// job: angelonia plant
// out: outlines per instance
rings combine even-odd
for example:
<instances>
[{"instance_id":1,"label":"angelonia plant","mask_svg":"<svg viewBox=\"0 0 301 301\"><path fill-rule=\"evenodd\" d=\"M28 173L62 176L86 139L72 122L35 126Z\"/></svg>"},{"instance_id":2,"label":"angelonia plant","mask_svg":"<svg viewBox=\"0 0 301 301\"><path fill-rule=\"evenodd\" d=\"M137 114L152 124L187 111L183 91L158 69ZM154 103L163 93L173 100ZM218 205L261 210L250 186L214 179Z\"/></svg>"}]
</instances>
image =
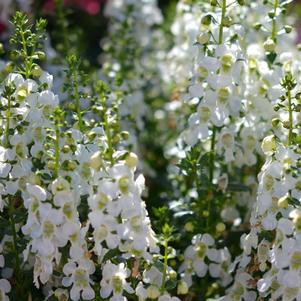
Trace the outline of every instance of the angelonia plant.
<instances>
[{"instance_id":1,"label":"angelonia plant","mask_svg":"<svg viewBox=\"0 0 301 301\"><path fill-rule=\"evenodd\" d=\"M144 128L145 119L151 119L149 115L153 115L152 108L150 105L151 100L159 96L163 88L160 84L160 51L164 50L164 45L163 36L159 26L163 21L162 13L158 7L158 0L144 1L113 0L108 2L105 9L104 14L109 20L108 35L101 42L103 53L100 57L103 67L99 74L99 78L104 78L112 84L118 84L120 89L124 91L124 98L119 110L123 118L122 119L123 127L130 132L132 137L129 141L135 149L139 149L136 139Z\"/></svg>"},{"instance_id":2,"label":"angelonia plant","mask_svg":"<svg viewBox=\"0 0 301 301\"><path fill-rule=\"evenodd\" d=\"M108 20L108 32L97 46L100 65L90 66L81 54L78 40L73 40L64 0L53 0L58 30L52 37L46 19L29 17L24 12L16 11L11 21L14 29L5 48L1 43L0 87L0 301L64 301L68 300L157 301L201 300L240 301L272 300L301 301L301 55L290 15L291 1L273 0L179 0L174 6L174 15L162 14L157 0L110 0L104 6L104 15Z\"/></svg>"},{"instance_id":3,"label":"angelonia plant","mask_svg":"<svg viewBox=\"0 0 301 301\"><path fill-rule=\"evenodd\" d=\"M45 20L39 20L33 29L24 13L17 12L13 21L16 29L11 39L15 61L11 64L11 71L3 82L1 97L2 108L1 165L1 219L3 226L1 249L1 264L5 276L1 281L1 298L6 301L10 294L12 298L37 299L42 298L41 294L48 298L79 300L91 300L95 298L124 298L124 294L134 295L135 291L145 299L149 294L166 295L165 282L170 278L166 263L161 262L156 238L151 227L145 204L141 197L144 187L144 177L135 173L139 161L138 156L122 147L129 134L120 130L119 107L123 91L113 91L104 81L98 81L93 84L94 95L90 95L92 106L85 111L79 110L79 101L88 95L79 92L81 74L76 56L68 57L69 68L67 76L68 84L65 88L74 104L74 110L69 118L61 106L58 97L52 91L52 76L41 69L37 62L43 55L40 42L44 34ZM146 275L137 278L143 265ZM89 114L96 119L84 118ZM133 280L128 280L135 271ZM153 286L149 290L149 281Z\"/></svg>"}]
</instances>

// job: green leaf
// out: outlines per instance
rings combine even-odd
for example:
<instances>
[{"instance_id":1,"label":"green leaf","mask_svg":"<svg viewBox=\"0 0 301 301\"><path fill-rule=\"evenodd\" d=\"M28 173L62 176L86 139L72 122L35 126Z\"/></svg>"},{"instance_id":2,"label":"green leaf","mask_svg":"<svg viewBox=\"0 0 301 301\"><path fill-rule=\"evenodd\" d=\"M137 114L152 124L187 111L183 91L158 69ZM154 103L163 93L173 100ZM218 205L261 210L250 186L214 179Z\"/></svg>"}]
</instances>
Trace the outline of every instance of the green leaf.
<instances>
[{"instance_id":1,"label":"green leaf","mask_svg":"<svg viewBox=\"0 0 301 301\"><path fill-rule=\"evenodd\" d=\"M277 53L275 52L271 52L266 55L266 56L269 64L273 64L277 56Z\"/></svg>"},{"instance_id":2,"label":"green leaf","mask_svg":"<svg viewBox=\"0 0 301 301\"><path fill-rule=\"evenodd\" d=\"M113 258L119 255L119 249L117 248L113 249L112 249L107 252L103 258L103 262L105 262L112 259Z\"/></svg>"},{"instance_id":3,"label":"green leaf","mask_svg":"<svg viewBox=\"0 0 301 301\"><path fill-rule=\"evenodd\" d=\"M160 261L159 260L155 262L154 265L160 272L163 272L164 270L164 264Z\"/></svg>"},{"instance_id":4,"label":"green leaf","mask_svg":"<svg viewBox=\"0 0 301 301\"><path fill-rule=\"evenodd\" d=\"M172 289L176 288L177 284L177 281L169 279L169 280L166 281L166 285L165 286L166 290L174 290Z\"/></svg>"}]
</instances>

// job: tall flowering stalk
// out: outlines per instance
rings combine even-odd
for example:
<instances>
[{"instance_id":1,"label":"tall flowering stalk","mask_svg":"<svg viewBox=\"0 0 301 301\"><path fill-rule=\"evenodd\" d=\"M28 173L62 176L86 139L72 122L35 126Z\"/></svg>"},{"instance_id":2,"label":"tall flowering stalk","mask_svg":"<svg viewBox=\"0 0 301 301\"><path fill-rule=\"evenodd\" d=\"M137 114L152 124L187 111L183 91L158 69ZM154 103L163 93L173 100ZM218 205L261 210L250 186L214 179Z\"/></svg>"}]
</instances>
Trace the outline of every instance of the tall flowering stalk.
<instances>
[{"instance_id":1,"label":"tall flowering stalk","mask_svg":"<svg viewBox=\"0 0 301 301\"><path fill-rule=\"evenodd\" d=\"M75 108L70 120L59 104L59 99L52 91L52 76L42 70L36 62L37 58L41 56L40 40L43 35L43 21L39 21L34 34L25 15L18 13L15 18L16 32L11 41L17 44L15 53L20 54L15 64L16 72L10 74L3 84L2 97L3 106L1 175L4 184L1 188L1 208L5 220L8 216L11 223L11 235L14 270L13 275L1 280L1 297L6 298L11 287L16 288L17 295L25 294L30 298L34 295L41 296L41 291L49 297L91 300L99 296L114 300L118 298L126 299L126 295L133 296L136 290L141 299L156 295L171 298L165 288L171 273L164 256L163 269L154 267L161 262L156 238L151 226L145 204L141 197L144 187L144 179L142 175L137 176L135 172L139 161L137 156L128 150L125 142L129 134L121 129L119 108L123 95L123 91L113 90L103 82L97 82L93 89L96 95L88 95L80 91L83 75L75 55L68 58L70 67L66 89L75 101ZM34 287L30 284L23 282L22 264L26 264L26 270L32 274ZM93 105L83 112L79 102L86 97ZM134 281L143 265L149 272L138 281ZM15 211L22 213L23 220L15 221L16 215ZM23 38L25 34L29 40L28 44ZM148 289L148 285L151 280L152 289ZM4 266L4 256L0 264ZM15 286L13 279L17 279ZM89 120L92 115L95 119Z\"/></svg>"},{"instance_id":2,"label":"tall flowering stalk","mask_svg":"<svg viewBox=\"0 0 301 301\"><path fill-rule=\"evenodd\" d=\"M197 35L191 27L191 36L195 35L195 57L192 63L192 74L187 94L182 97L190 104L192 113L189 117L187 129L183 132L184 148L187 156L179 165L188 194L182 198L187 199L189 203L181 201L175 204L176 216L182 217L181 210L187 210L187 214L182 216L184 221L186 218L186 233L192 236L192 243L184 252L184 260L179 270L183 281L181 285L192 286L189 291L189 295L200 294L200 288L203 298L210 290L208 286L209 277L217 278L221 286L226 286L231 282L231 278L227 273L227 267L231 261L231 256L227 248L216 248L213 237L219 237L226 229L220 211L228 210L226 204L233 203L233 194L229 185L234 184L237 179L235 175L231 175L231 162L235 162L237 154L237 147L235 139L238 133L237 123L241 122L240 115L243 103L246 78L246 58L238 37L243 31L242 25L236 24L235 20L243 10L242 3L221 1L213 3L191 4L191 11L199 14L200 23ZM205 279L201 288L193 287L193 278L196 276ZM224 220L232 222L235 218L226 216L226 211ZM198 222L194 221L195 216L202 219ZM183 7L190 5L182 3ZM187 16L191 12L187 9ZM228 185L229 178L232 183Z\"/></svg>"},{"instance_id":3,"label":"tall flowering stalk","mask_svg":"<svg viewBox=\"0 0 301 301\"><path fill-rule=\"evenodd\" d=\"M244 253L234 262L237 269L234 284L229 290L228 295L221 300L257 300L261 298L278 299L281 295L284 300L299 300L298 289L298 268L293 264L296 253L294 248L297 244L298 238L295 221L295 214L298 210L298 190L297 186L299 174L299 146L296 139L298 131L296 124L298 113L298 93L299 87L295 79L299 77L300 71L299 63L291 60L292 54L287 52L281 54L281 45L277 43L282 38L275 33L290 32L289 27L277 23L277 17L286 4L274 1L274 14L270 13L269 18L272 19L270 35L266 39L263 46L266 52L266 64L269 68L269 81L265 81L267 90L262 94L275 109L274 117L270 119L272 134L264 138L262 144L262 150L266 157L266 161L258 177L259 184L257 192L257 198L253 208L250 221L251 225L250 233L242 236L241 243ZM287 258L281 265L281 255ZM287 249L289 240L291 244Z\"/></svg>"},{"instance_id":4,"label":"tall flowering stalk","mask_svg":"<svg viewBox=\"0 0 301 301\"><path fill-rule=\"evenodd\" d=\"M144 128L145 119L151 120L152 110L151 104L152 100L159 96L163 90L160 83L160 66L164 45L162 32L158 27L163 21L162 14L159 8L156 0L148 1L137 1L135 2L126 0L120 1L108 1L105 8L105 15L109 20L109 35L101 43L104 52L101 56L101 60L103 64L102 76L107 77L107 80L113 84L116 77L119 79L116 83L125 92L123 102L120 107L120 111L122 118L123 127L132 133L131 140L140 135ZM139 149L139 144L133 140L129 142Z\"/></svg>"}]
</instances>

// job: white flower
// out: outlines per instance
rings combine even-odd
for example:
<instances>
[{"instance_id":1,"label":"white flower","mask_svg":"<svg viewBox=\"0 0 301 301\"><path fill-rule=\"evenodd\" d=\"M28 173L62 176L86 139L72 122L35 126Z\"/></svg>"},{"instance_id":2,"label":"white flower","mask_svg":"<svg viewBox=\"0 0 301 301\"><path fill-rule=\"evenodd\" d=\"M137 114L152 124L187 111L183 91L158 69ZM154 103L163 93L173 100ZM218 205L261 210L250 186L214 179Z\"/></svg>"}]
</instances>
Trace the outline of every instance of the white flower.
<instances>
[{"instance_id":1,"label":"white flower","mask_svg":"<svg viewBox=\"0 0 301 301\"><path fill-rule=\"evenodd\" d=\"M229 272L229 268L231 263L231 256L227 248L223 248L225 249L218 250L217 263L210 263L209 266L209 272L212 277L217 278L218 278L221 283L221 285L225 287L231 283L232 279L232 278Z\"/></svg>"},{"instance_id":2,"label":"white flower","mask_svg":"<svg viewBox=\"0 0 301 301\"><path fill-rule=\"evenodd\" d=\"M79 262L71 261L66 264L63 269L64 274L68 276L63 278L62 283L66 288L72 285L70 292L70 296L72 300L77 301L81 298L85 300L91 300L95 298L95 293L91 285L93 283L89 276L95 272L94 264L87 260L80 260Z\"/></svg>"},{"instance_id":3,"label":"white flower","mask_svg":"<svg viewBox=\"0 0 301 301\"><path fill-rule=\"evenodd\" d=\"M157 288L161 288L162 284L163 275L155 266L151 266L151 268L150 269L146 269L143 273L143 281L148 284L151 284L157 287Z\"/></svg>"},{"instance_id":4,"label":"white flower","mask_svg":"<svg viewBox=\"0 0 301 301\"><path fill-rule=\"evenodd\" d=\"M110 297L110 300L115 301L120 300L126 300L122 295L124 290L130 294L134 293L134 290L126 280L130 275L130 270L126 268L124 263L119 263L121 264L116 265L110 262L106 262L104 266L102 272L103 277L100 283L101 288L100 291L100 295L102 298L106 298Z\"/></svg>"},{"instance_id":5,"label":"white flower","mask_svg":"<svg viewBox=\"0 0 301 301\"><path fill-rule=\"evenodd\" d=\"M2 178L6 178L8 175L11 169L11 164L7 163L6 160L8 159L7 156L7 151L4 147L0 146L0 177Z\"/></svg>"},{"instance_id":6,"label":"white flower","mask_svg":"<svg viewBox=\"0 0 301 301\"><path fill-rule=\"evenodd\" d=\"M196 273L198 277L203 277L207 274L208 266L204 259L217 262L218 258L218 251L214 247L214 241L210 234L200 234L193 237L192 243L193 244L186 248L184 255L184 261L179 270L180 272L184 272L184 282L185 280L190 287L191 283L191 274Z\"/></svg>"},{"instance_id":7,"label":"white flower","mask_svg":"<svg viewBox=\"0 0 301 301\"><path fill-rule=\"evenodd\" d=\"M5 279L0 279L0 300L7 301L9 301L9 297L7 295L8 291L9 293L11 289L11 286L9 282Z\"/></svg>"},{"instance_id":8,"label":"white flower","mask_svg":"<svg viewBox=\"0 0 301 301\"><path fill-rule=\"evenodd\" d=\"M32 201L34 201L36 200L40 202L40 201L42 202L46 200L47 196L45 189L37 185L33 185L28 183L29 184L26 184L27 191L32 199Z\"/></svg>"},{"instance_id":9,"label":"white flower","mask_svg":"<svg viewBox=\"0 0 301 301\"><path fill-rule=\"evenodd\" d=\"M252 285L252 277L248 274L244 272L239 272L237 276L236 275L236 280L231 289L229 296L231 299L229 300L236 300L243 301L241 300L255 301L256 299L256 292L254 291L248 290Z\"/></svg>"},{"instance_id":10,"label":"white flower","mask_svg":"<svg viewBox=\"0 0 301 301\"><path fill-rule=\"evenodd\" d=\"M70 185L68 181L61 177L55 179L52 184L51 186L51 190L54 195L61 192L69 192L70 190Z\"/></svg>"},{"instance_id":11,"label":"white flower","mask_svg":"<svg viewBox=\"0 0 301 301\"><path fill-rule=\"evenodd\" d=\"M234 160L234 146L235 142L234 141L234 137L233 133L229 130L225 129L224 128L220 134L218 142L218 149L220 152L223 148L225 151L225 162L230 162Z\"/></svg>"}]
</instances>

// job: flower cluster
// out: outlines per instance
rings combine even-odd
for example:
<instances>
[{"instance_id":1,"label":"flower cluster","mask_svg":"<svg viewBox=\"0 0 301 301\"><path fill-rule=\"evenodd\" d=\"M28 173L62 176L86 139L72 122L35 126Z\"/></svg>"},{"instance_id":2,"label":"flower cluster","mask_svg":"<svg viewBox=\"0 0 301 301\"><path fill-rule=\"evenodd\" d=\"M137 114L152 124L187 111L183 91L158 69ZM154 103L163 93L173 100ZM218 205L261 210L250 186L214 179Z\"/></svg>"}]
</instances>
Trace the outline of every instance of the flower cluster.
<instances>
[{"instance_id":1,"label":"flower cluster","mask_svg":"<svg viewBox=\"0 0 301 301\"><path fill-rule=\"evenodd\" d=\"M232 279L228 272L228 269L231 262L231 256L227 248L220 249L216 249L214 245L214 241L210 234L206 234L201 235L197 235L193 237L192 244L185 250L184 255L184 261L179 271L183 272L183 278L188 287L192 285L192 275L195 274L202 279L206 275L208 271L213 278L217 278L221 282L222 286L227 286L231 283ZM209 259L209 265L206 263Z\"/></svg>"},{"instance_id":2,"label":"flower cluster","mask_svg":"<svg viewBox=\"0 0 301 301\"><path fill-rule=\"evenodd\" d=\"M15 31L0 49L0 300L55 300L166 301L199 300L240 301L270 300L301 301L301 138L301 57L288 13L292 0L213 0L207 1L179 0L170 5L155 0L69 1L60 0L40 2L28 1L4 2L0 4L0 23L18 7L26 11L33 4L32 16L48 7L51 11L49 28L46 20L37 18L33 26L25 13L17 12L12 21ZM82 47L79 26L74 26L65 5L71 9L78 6L91 14L101 15L100 4L105 4L103 12L108 28L102 37L100 54L87 60ZM56 25L51 23L51 17L57 17Z\"/></svg>"},{"instance_id":3,"label":"flower cluster","mask_svg":"<svg viewBox=\"0 0 301 301\"><path fill-rule=\"evenodd\" d=\"M139 150L139 144L135 141L135 137L144 129L145 118L152 119L148 116L153 114L152 107L148 105L146 100L153 98L161 94L163 89L160 84L160 61L162 60L164 45L163 36L161 30L155 27L163 23L163 17L156 0L144 1L113 0L108 2L105 9L105 15L109 20L109 34L101 43L104 53L101 57L103 64L103 69L100 73L100 76L105 78L114 85L120 85L119 89L125 91L124 99L120 107L120 112L122 117L123 127L129 131L132 135L130 142ZM114 81L119 78L118 82Z\"/></svg>"},{"instance_id":4,"label":"flower cluster","mask_svg":"<svg viewBox=\"0 0 301 301\"><path fill-rule=\"evenodd\" d=\"M16 62L16 71L9 74L3 83L1 91L2 122L1 157L1 212L10 215L13 241L12 249L16 250L13 276L20 280L22 276L21 263L27 261L27 269L33 270L33 282L37 289L42 285L49 296L67 295L61 287L70 287L70 300L91 300L97 295L94 290L96 267L101 267L100 296L109 297L113 291L113 298L122 297L123 289L129 293L133 293L134 289L126 285L126 280L131 274L124 261L115 266L116 260L139 260L150 264L153 260L153 253L158 252L157 241L151 227L145 204L141 197L144 187L144 179L142 175L136 176L135 171L138 164L138 157L122 147L122 140L127 138L129 134L120 133L116 109L120 96L101 81L97 83L95 89L98 94L93 97L93 110L99 114L98 121L90 122L84 119L89 113L83 114L77 107L74 118L65 120L66 114L59 106L59 97L52 92L52 76L41 70L38 64L28 59L28 51L34 46L38 49L38 38L43 28L37 23L37 33L32 33L25 27L28 21L24 15L18 13L15 18L16 31L12 43L18 43L19 36L26 34L30 37L32 45L24 44L20 51L20 55L24 61L23 66ZM68 92L73 89L72 97L79 102L78 80L69 82ZM5 279L1 279L1 291L4 301L10 289L10 283ZM14 220L20 211L26 213L17 225ZM1 266L4 266L4 259L2 255ZM115 106L108 101L116 102Z\"/></svg>"}]
</instances>

